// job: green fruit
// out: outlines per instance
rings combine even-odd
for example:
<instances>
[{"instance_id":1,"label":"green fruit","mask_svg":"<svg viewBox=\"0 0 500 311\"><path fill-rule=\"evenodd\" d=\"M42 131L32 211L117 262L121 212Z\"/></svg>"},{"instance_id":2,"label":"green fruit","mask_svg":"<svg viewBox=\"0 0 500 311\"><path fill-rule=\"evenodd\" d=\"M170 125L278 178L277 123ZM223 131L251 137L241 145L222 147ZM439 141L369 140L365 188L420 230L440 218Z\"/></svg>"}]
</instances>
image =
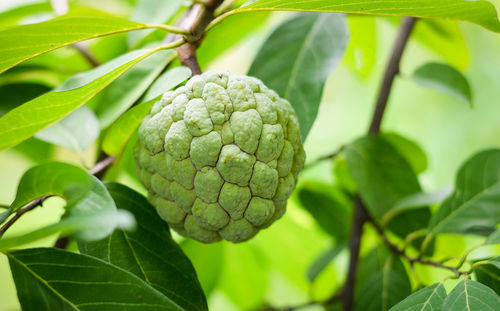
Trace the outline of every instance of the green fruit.
<instances>
[{"instance_id":1,"label":"green fruit","mask_svg":"<svg viewBox=\"0 0 500 311\"><path fill-rule=\"evenodd\" d=\"M143 121L139 129L139 141L135 151L139 179L149 191L149 200L163 219L180 234L208 243L223 239L233 242L241 242L247 240L282 216L285 211L287 200L295 187L298 173L303 168L305 159L297 118L292 106L256 78L232 74L224 71L208 71L199 76L194 76L182 87L166 93L152 108L150 113Z\"/></svg>"}]
</instances>

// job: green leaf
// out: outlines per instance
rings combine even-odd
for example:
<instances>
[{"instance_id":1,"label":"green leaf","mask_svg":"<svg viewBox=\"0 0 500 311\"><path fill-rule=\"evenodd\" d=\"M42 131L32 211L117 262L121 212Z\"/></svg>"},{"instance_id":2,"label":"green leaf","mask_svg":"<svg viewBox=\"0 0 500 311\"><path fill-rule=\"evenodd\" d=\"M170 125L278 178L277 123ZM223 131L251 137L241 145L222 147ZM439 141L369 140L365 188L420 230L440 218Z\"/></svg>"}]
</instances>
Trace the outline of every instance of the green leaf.
<instances>
[{"instance_id":1,"label":"green leaf","mask_svg":"<svg viewBox=\"0 0 500 311\"><path fill-rule=\"evenodd\" d=\"M111 183L106 185L118 208L126 210L134 215L138 224L136 232L116 231L105 239L95 242L79 243L80 252L98 258L132 273L185 309L190 310L208 310L205 297L193 267L178 245L171 239L168 224L160 218L155 210L142 195L124 186L115 183Z\"/></svg>"},{"instance_id":2,"label":"green leaf","mask_svg":"<svg viewBox=\"0 0 500 311\"><path fill-rule=\"evenodd\" d=\"M108 155L119 156L122 152L130 138L141 123L144 117L148 115L153 105L160 98L153 98L153 99L138 105L130 109L116 120L107 132L103 142L103 149Z\"/></svg>"},{"instance_id":3,"label":"green leaf","mask_svg":"<svg viewBox=\"0 0 500 311\"><path fill-rule=\"evenodd\" d=\"M74 75L68 79L61 85L55 91L67 91L76 89L80 88L109 73L121 66L130 62L142 56L150 50L146 49L141 49L139 50L135 50L121 55L93 69L78 73Z\"/></svg>"},{"instance_id":4,"label":"green leaf","mask_svg":"<svg viewBox=\"0 0 500 311\"><path fill-rule=\"evenodd\" d=\"M372 72L377 60L377 31L376 18L371 16L349 15L347 17L350 38L346 53L346 60L352 68L359 72L362 76L367 77Z\"/></svg>"},{"instance_id":5,"label":"green leaf","mask_svg":"<svg viewBox=\"0 0 500 311\"><path fill-rule=\"evenodd\" d=\"M16 145L30 137L40 130L56 122L64 117L74 110L83 105L132 66L147 56L155 52L157 50L150 50L137 58L126 63L120 66L99 78L79 88L65 91L55 91L47 93L28 102L10 111L0 119L0 151L1 151Z\"/></svg>"},{"instance_id":6,"label":"green leaf","mask_svg":"<svg viewBox=\"0 0 500 311\"><path fill-rule=\"evenodd\" d=\"M103 149L108 155L119 156L125 147L131 136L139 126L145 116L148 115L154 103L159 100L159 96L165 92L177 86L191 76L191 70L185 67L176 67L161 75L150 88L145 97L147 101L136 106L130 109L123 114L110 126L103 141ZM156 95L150 99L148 98L154 95Z\"/></svg>"},{"instance_id":7,"label":"green leaf","mask_svg":"<svg viewBox=\"0 0 500 311\"><path fill-rule=\"evenodd\" d=\"M423 86L431 88L453 96L471 105L472 105L472 96L470 86L465 76L453 67L445 64L437 63L427 63L418 68L412 75L412 80Z\"/></svg>"},{"instance_id":8,"label":"green leaf","mask_svg":"<svg viewBox=\"0 0 500 311\"><path fill-rule=\"evenodd\" d=\"M387 260L392 254L384 245L378 245L373 247L369 252L360 258L357 270L356 272L355 297L359 297L363 295L363 291L365 286L367 282L373 275L375 273L382 271Z\"/></svg>"},{"instance_id":9,"label":"green leaf","mask_svg":"<svg viewBox=\"0 0 500 311\"><path fill-rule=\"evenodd\" d=\"M388 142L383 138L378 136L368 136L359 139L346 147L345 153L349 170L357 186L361 196L368 209L375 218L380 219L390 210L394 207L397 202L403 198L421 191L418 180L411 166L400 154L393 145Z\"/></svg>"},{"instance_id":10,"label":"green leaf","mask_svg":"<svg viewBox=\"0 0 500 311\"><path fill-rule=\"evenodd\" d=\"M196 271L204 292L208 295L215 289L223 271L224 267L224 249L222 243L204 244L192 239L184 239L180 245L185 253L190 259L195 268Z\"/></svg>"},{"instance_id":11,"label":"green leaf","mask_svg":"<svg viewBox=\"0 0 500 311\"><path fill-rule=\"evenodd\" d=\"M58 122L39 132L34 136L37 138L81 153L87 149L97 138L99 135L100 129L98 120L92 111L84 105L72 112L67 116Z\"/></svg>"},{"instance_id":12,"label":"green leaf","mask_svg":"<svg viewBox=\"0 0 500 311\"><path fill-rule=\"evenodd\" d=\"M164 50L153 54L140 61L136 65L110 84L100 95L97 102L95 103L94 110L98 118L102 128L106 128L139 99L168 63L169 63L177 56L173 50Z\"/></svg>"},{"instance_id":13,"label":"green leaf","mask_svg":"<svg viewBox=\"0 0 500 311\"><path fill-rule=\"evenodd\" d=\"M256 57L249 71L249 75L259 78L270 88L274 90L282 97L290 101L298 116L302 137L304 141L316 118L321 100L325 82L342 57L348 40L348 35L344 16L337 14L322 14L313 13L298 15L286 21L277 28L266 41Z\"/></svg>"},{"instance_id":14,"label":"green leaf","mask_svg":"<svg viewBox=\"0 0 500 311\"><path fill-rule=\"evenodd\" d=\"M43 1L38 1L33 3L13 3L12 6L9 2L9 6L7 9L0 12L0 27L5 27L14 25L18 24L22 21L31 16L45 13L48 14L52 13L51 5L47 2Z\"/></svg>"},{"instance_id":15,"label":"green leaf","mask_svg":"<svg viewBox=\"0 0 500 311\"><path fill-rule=\"evenodd\" d=\"M349 234L349 225L351 217L350 207L347 205L341 202L332 194L333 190L331 186L318 183L312 183L310 182L298 189L298 198L301 206L309 212L323 230L335 238L336 242L339 244L347 241Z\"/></svg>"},{"instance_id":16,"label":"green leaf","mask_svg":"<svg viewBox=\"0 0 500 311\"><path fill-rule=\"evenodd\" d=\"M355 1L335 0L317 0L313 1L293 0L258 0L236 10L238 12L246 12L260 10L299 11L336 12L360 14L378 15L414 16L424 18L445 18L461 20L472 22L487 28L493 31L500 32L500 25L495 7L487 1L451 0L400 0L396 2L392 1L356 0Z\"/></svg>"},{"instance_id":17,"label":"green leaf","mask_svg":"<svg viewBox=\"0 0 500 311\"><path fill-rule=\"evenodd\" d=\"M358 188L360 195L368 210L376 220L381 221L386 214L391 212L398 201L410 195L421 192L421 188L416 175L410 165L394 146L385 139L378 136L368 136L357 140L345 149L349 171ZM389 229L399 236L404 238L410 233L427 227L431 215L428 207L420 207L396 215L387 225ZM418 240L414 242L418 245L422 242Z\"/></svg>"},{"instance_id":18,"label":"green leaf","mask_svg":"<svg viewBox=\"0 0 500 311\"><path fill-rule=\"evenodd\" d=\"M490 288L478 282L469 279L465 279L457 285L448 295L445 300L442 307L442 311L448 311L465 310L469 311L480 310L489 310L493 311L498 310L498 306L500 306L500 297Z\"/></svg>"},{"instance_id":19,"label":"green leaf","mask_svg":"<svg viewBox=\"0 0 500 311\"><path fill-rule=\"evenodd\" d=\"M64 198L67 202L66 207L67 213L65 218L58 224L43 228L24 236L5 239L0 239L0 249L9 248L17 244L26 243L52 234L60 230L68 234L74 234L75 238L85 240L101 239L108 235L117 227L123 226L130 229L134 222L129 213L123 212L117 213L114 201L104 186L99 180L82 169L69 164L53 162L36 166L28 170L20 180L15 199L7 211L0 213L0 222L4 221L9 215L30 202L38 198L49 195L55 195ZM98 217L105 215L102 220Z\"/></svg>"},{"instance_id":20,"label":"green leaf","mask_svg":"<svg viewBox=\"0 0 500 311\"><path fill-rule=\"evenodd\" d=\"M161 0L139 0L136 5L130 17L131 21L142 23L157 24L161 24L166 22L178 11L182 4L182 0L171 0L167 1ZM154 30L149 29L149 30L136 31L127 33L127 45L131 48L135 47L147 36Z\"/></svg>"},{"instance_id":21,"label":"green leaf","mask_svg":"<svg viewBox=\"0 0 500 311\"><path fill-rule=\"evenodd\" d=\"M33 83L16 83L14 84L8 84L0 87L0 98L2 98L2 102L0 106L0 117L4 115L13 109L24 103L52 90L51 88L44 85L37 84Z\"/></svg>"},{"instance_id":22,"label":"green leaf","mask_svg":"<svg viewBox=\"0 0 500 311\"><path fill-rule=\"evenodd\" d=\"M28 84L30 83L43 85L52 88L54 88L61 84L62 80L61 74L58 73L52 70L37 66L20 66L13 68L1 75L0 76L0 86L11 84L23 83Z\"/></svg>"},{"instance_id":23,"label":"green leaf","mask_svg":"<svg viewBox=\"0 0 500 311\"><path fill-rule=\"evenodd\" d=\"M476 154L461 167L456 178L454 193L445 201L437 212L432 218L429 227L431 233L464 233L472 229L488 227L495 227L500 221L500 210L497 203L500 202L500 149L492 149Z\"/></svg>"},{"instance_id":24,"label":"green leaf","mask_svg":"<svg viewBox=\"0 0 500 311\"><path fill-rule=\"evenodd\" d=\"M421 192L408 196L398 201L393 208L389 212L385 214L381 222L381 225L384 226L397 215L410 210L414 210L425 206L442 202L446 198L454 191L450 188L446 188L433 192L429 193Z\"/></svg>"},{"instance_id":25,"label":"green leaf","mask_svg":"<svg viewBox=\"0 0 500 311\"><path fill-rule=\"evenodd\" d=\"M28 311L33 310L39 311L50 310L107 310L116 309L118 305L120 310L184 310L171 300L133 274L103 261L89 256L52 248L35 248L7 253L12 273L16 286L21 308Z\"/></svg>"},{"instance_id":26,"label":"green leaf","mask_svg":"<svg viewBox=\"0 0 500 311\"><path fill-rule=\"evenodd\" d=\"M362 294L357 299L354 310L359 311L385 311L406 297L411 293L411 285L403 265L397 257L390 256L386 261L382 270L371 275L371 276L363 287Z\"/></svg>"},{"instance_id":27,"label":"green leaf","mask_svg":"<svg viewBox=\"0 0 500 311\"><path fill-rule=\"evenodd\" d=\"M79 9L70 12L67 14L42 23L24 25L0 30L0 73L22 62L39 55L76 42L84 40L117 33L154 27L134 22L99 11L87 9Z\"/></svg>"},{"instance_id":28,"label":"green leaf","mask_svg":"<svg viewBox=\"0 0 500 311\"><path fill-rule=\"evenodd\" d=\"M485 243L486 244L500 244L500 229L498 229L493 232L493 233L490 234Z\"/></svg>"},{"instance_id":29,"label":"green leaf","mask_svg":"<svg viewBox=\"0 0 500 311\"><path fill-rule=\"evenodd\" d=\"M148 101L161 95L169 90L174 88L191 77L192 74L190 69L188 67L180 66L171 69L160 75L149 88L144 97L144 101Z\"/></svg>"},{"instance_id":30,"label":"green leaf","mask_svg":"<svg viewBox=\"0 0 500 311\"><path fill-rule=\"evenodd\" d=\"M488 260L492 264L486 264L477 266L474 270L475 276L476 274L477 281L487 286L495 291L500 296L500 257L496 257Z\"/></svg>"},{"instance_id":31,"label":"green leaf","mask_svg":"<svg viewBox=\"0 0 500 311\"><path fill-rule=\"evenodd\" d=\"M443 303L446 296L446 291L442 283L437 283L432 285L425 287L413 293L402 301L390 309L390 311L440 311Z\"/></svg>"},{"instance_id":32,"label":"green leaf","mask_svg":"<svg viewBox=\"0 0 500 311\"><path fill-rule=\"evenodd\" d=\"M443 58L446 62L455 67L461 69L466 68L469 63L469 52L460 27L459 26L457 21L449 20L425 19L419 21L416 25L414 30L412 33L412 38L414 38L426 47ZM393 24L398 26L401 24L399 19Z\"/></svg>"},{"instance_id":33,"label":"green leaf","mask_svg":"<svg viewBox=\"0 0 500 311\"><path fill-rule=\"evenodd\" d=\"M198 48L197 53L198 61L202 68L206 67L210 62L219 57L223 57L225 51L243 41L251 34L256 32L263 28L267 21L270 14L270 12L255 12L251 14L241 14L230 16L222 23L208 32L203 40L203 44Z\"/></svg>"},{"instance_id":34,"label":"green leaf","mask_svg":"<svg viewBox=\"0 0 500 311\"><path fill-rule=\"evenodd\" d=\"M416 175L425 171L427 167L427 157L425 153L419 145L415 142L411 140L396 133L388 132L380 135L393 146L406 160L412 167Z\"/></svg>"},{"instance_id":35,"label":"green leaf","mask_svg":"<svg viewBox=\"0 0 500 311\"><path fill-rule=\"evenodd\" d=\"M307 271L307 278L309 282L313 282L330 263L345 249L346 245L345 243L336 245L329 248L318 256L311 265Z\"/></svg>"}]
</instances>

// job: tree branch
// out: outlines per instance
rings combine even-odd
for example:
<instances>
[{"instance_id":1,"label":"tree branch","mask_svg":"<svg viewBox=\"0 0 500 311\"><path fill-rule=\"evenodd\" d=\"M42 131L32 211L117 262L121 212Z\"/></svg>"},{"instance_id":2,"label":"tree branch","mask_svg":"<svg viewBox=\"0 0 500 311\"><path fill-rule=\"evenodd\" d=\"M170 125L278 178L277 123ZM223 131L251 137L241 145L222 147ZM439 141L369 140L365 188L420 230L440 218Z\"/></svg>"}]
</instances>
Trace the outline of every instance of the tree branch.
<instances>
[{"instance_id":1,"label":"tree branch","mask_svg":"<svg viewBox=\"0 0 500 311\"><path fill-rule=\"evenodd\" d=\"M406 254L405 250L401 248L397 245L390 241L388 237L385 233L382 227L371 217L369 217L369 221L373 226L376 230L379 235L392 252L401 256L404 258L412 265L417 262L424 265L428 265L433 266L439 268L446 269L454 272L456 277L463 275L468 274L468 272L459 270L458 268L453 266L449 266L437 261L425 259L418 257L413 257Z\"/></svg>"},{"instance_id":2,"label":"tree branch","mask_svg":"<svg viewBox=\"0 0 500 311\"><path fill-rule=\"evenodd\" d=\"M359 195L355 195L355 207L351 229L351 233L349 241L349 249L350 255L348 272L344 288L343 303L343 309L348 311L353 310L354 304L354 298L356 274L359 258L359 254L364 223L367 221L367 213Z\"/></svg>"},{"instance_id":3,"label":"tree branch","mask_svg":"<svg viewBox=\"0 0 500 311\"><path fill-rule=\"evenodd\" d=\"M208 0L203 2L203 4L197 4L189 10L181 21L181 27L190 29L191 33L192 34L184 36L187 42L187 43L177 48L178 56L181 64L191 69L193 75L201 74L201 68L197 60L196 51L200 44L206 27L214 18L214 13L217 8L224 0Z\"/></svg>"},{"instance_id":4,"label":"tree branch","mask_svg":"<svg viewBox=\"0 0 500 311\"><path fill-rule=\"evenodd\" d=\"M405 17L400 28L398 35L392 50L392 53L389 60L378 96L371 124L369 130L369 134L377 134L380 130L382 120L387 104L394 80L395 76L400 72L400 64L401 58L417 19L414 17Z\"/></svg>"},{"instance_id":5,"label":"tree branch","mask_svg":"<svg viewBox=\"0 0 500 311\"><path fill-rule=\"evenodd\" d=\"M405 17L399 30L384 76L380 89L372 119L369 129L369 134L379 134L381 124L395 77L399 72L401 58L417 19L413 17ZM356 195L355 202L355 206L351 234L349 242L350 258L348 272L344 289L343 302L343 310L348 311L353 310L354 304L354 294L357 268L359 257L359 253L363 228L364 224L368 219L368 213L359 195Z\"/></svg>"}]
</instances>

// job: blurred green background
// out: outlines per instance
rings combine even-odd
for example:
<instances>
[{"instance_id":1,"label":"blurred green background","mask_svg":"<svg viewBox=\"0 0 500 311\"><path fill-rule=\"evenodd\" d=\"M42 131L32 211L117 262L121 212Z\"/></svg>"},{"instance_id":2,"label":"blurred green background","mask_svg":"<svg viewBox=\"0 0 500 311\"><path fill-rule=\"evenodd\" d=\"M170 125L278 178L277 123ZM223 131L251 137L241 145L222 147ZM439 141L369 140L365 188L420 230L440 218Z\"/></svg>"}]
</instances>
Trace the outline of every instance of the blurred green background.
<instances>
[{"instance_id":1,"label":"blurred green background","mask_svg":"<svg viewBox=\"0 0 500 311\"><path fill-rule=\"evenodd\" d=\"M383 124L383 130L396 132L418 142L427 153L429 166L421 178L424 189L430 191L453 185L455 174L461 163L479 150L500 146L500 35L468 23L459 23L455 32L429 32L429 24L419 22L403 59L401 76L397 78ZM211 245L203 245L191 240L178 239L195 266L208 297L211 310L249 310L267 303L277 306L298 304L313 299L326 298L343 283L347 262L347 254L344 250L312 284L306 277L307 269L320 254L332 247L333 241L314 221L310 215L292 197L286 214L282 219L247 243L236 245L223 242ZM364 134L368 126L381 77L397 29L398 19L363 17L349 17L351 40L343 60L327 81L318 118L305 143L308 161L333 152L343 145ZM279 22L289 17L292 13L273 13L267 20L263 14L251 14L242 23L239 17L231 18L221 25L221 31L209 35L199 53L202 61L218 51L213 42L235 41L239 36L242 40L206 65L203 69L226 69L236 73L245 74L261 44ZM15 195L17 184L24 171L39 162L50 158L82 164L78 155L61 148L47 148L45 144L32 139L20 146L0 153L0 204L9 205ZM416 67L430 61L450 63L460 69L468 79L473 93L473 107L447 95L418 86L408 78ZM6 235L15 235L57 220L62 213L62 200L50 199L43 207L27 214ZM18 310L19 306L6 256L0 255L0 310ZM89 41L90 49L102 60L111 59L125 50L125 34ZM442 256L457 256L479 241L474 238L443 235L437 241L437 252ZM136 1L110 1L72 1L71 5L87 6L128 17ZM302 172L301 182L309 180L332 182L332 165L327 161ZM84 70L86 64L74 50L66 48L49 54L65 56L76 70ZM443 278L447 273L440 270L419 268L421 283L428 284ZM363 241L362 254L370 250L378 241L369 232ZM31 22L48 18L52 14L46 13L26 16L20 22ZM6 106L2 100L13 88L0 90L0 114L12 108ZM493 253L494 248L482 248L471 255L478 258ZM122 175L121 180L140 191L144 191L132 178ZM85 153L84 165L91 166L95 147ZM11 0L2 0L0 4L0 13L18 2ZM37 242L36 246L51 246L57 237ZM5 27L13 22L0 15L0 26ZM439 24L455 30L456 22L446 21ZM264 20L261 27L254 26L253 20ZM500 0L494 0L495 7L500 8ZM236 22L239 27L226 27ZM46 4L46 1L29 1ZM369 29L365 25L376 25ZM222 31L224 25L228 33Z\"/></svg>"}]
</instances>

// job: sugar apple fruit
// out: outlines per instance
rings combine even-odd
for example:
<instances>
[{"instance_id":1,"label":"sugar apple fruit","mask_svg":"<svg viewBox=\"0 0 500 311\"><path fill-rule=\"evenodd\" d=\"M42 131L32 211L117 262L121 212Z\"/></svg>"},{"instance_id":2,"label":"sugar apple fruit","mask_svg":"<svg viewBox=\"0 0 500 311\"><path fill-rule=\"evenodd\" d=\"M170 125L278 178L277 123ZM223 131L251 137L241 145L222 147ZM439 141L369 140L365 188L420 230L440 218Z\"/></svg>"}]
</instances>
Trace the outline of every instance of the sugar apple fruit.
<instances>
[{"instance_id":1,"label":"sugar apple fruit","mask_svg":"<svg viewBox=\"0 0 500 311\"><path fill-rule=\"evenodd\" d=\"M298 173L303 167L305 159L297 118L292 106L256 78L234 74L224 71L209 71L192 78L183 86L164 94L145 118L139 128L139 141L134 151L139 179L149 191L148 198L162 219L180 234L207 243L223 239L233 242L241 242L247 240L282 216L285 211L287 200L295 187Z\"/></svg>"}]
</instances>

